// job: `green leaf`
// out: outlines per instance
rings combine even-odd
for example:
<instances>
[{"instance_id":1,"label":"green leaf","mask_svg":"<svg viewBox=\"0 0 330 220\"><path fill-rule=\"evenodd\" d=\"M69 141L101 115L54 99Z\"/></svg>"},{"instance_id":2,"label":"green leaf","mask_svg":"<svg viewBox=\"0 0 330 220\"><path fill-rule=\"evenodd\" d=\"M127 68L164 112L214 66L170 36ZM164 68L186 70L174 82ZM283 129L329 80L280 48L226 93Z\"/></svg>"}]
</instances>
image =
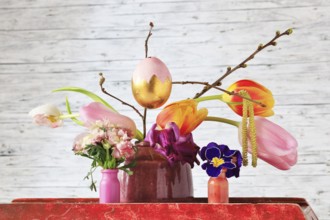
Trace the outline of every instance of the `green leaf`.
<instances>
[{"instance_id":1,"label":"green leaf","mask_svg":"<svg viewBox=\"0 0 330 220\"><path fill-rule=\"evenodd\" d=\"M91 191L93 191L97 192L96 185L96 181L92 181L90 187Z\"/></svg>"},{"instance_id":2,"label":"green leaf","mask_svg":"<svg viewBox=\"0 0 330 220\"><path fill-rule=\"evenodd\" d=\"M116 160L113 156L110 160L109 162L108 160L108 168L112 169L116 168Z\"/></svg>"},{"instance_id":3,"label":"green leaf","mask_svg":"<svg viewBox=\"0 0 330 220\"><path fill-rule=\"evenodd\" d=\"M108 107L115 112L117 112L114 108L103 99L95 94L89 91L82 88L76 87L64 87L53 90L52 92L57 92L66 91L77 92L85 95L89 97L93 100L97 102L99 102L103 104Z\"/></svg>"},{"instance_id":4,"label":"green leaf","mask_svg":"<svg viewBox=\"0 0 330 220\"><path fill-rule=\"evenodd\" d=\"M127 173L129 175L133 175L133 171L132 171L129 169L118 168L120 169Z\"/></svg>"},{"instance_id":5,"label":"green leaf","mask_svg":"<svg viewBox=\"0 0 330 220\"><path fill-rule=\"evenodd\" d=\"M135 138L139 140L140 141L144 140L143 139L143 135L141 131L137 129L136 131Z\"/></svg>"},{"instance_id":6,"label":"green leaf","mask_svg":"<svg viewBox=\"0 0 330 220\"><path fill-rule=\"evenodd\" d=\"M124 169L131 168L136 166L136 160L135 160L130 163L119 168L120 169Z\"/></svg>"},{"instance_id":7,"label":"green leaf","mask_svg":"<svg viewBox=\"0 0 330 220\"><path fill-rule=\"evenodd\" d=\"M91 191L93 191L94 187L94 182L92 182L89 188L90 188Z\"/></svg>"},{"instance_id":8,"label":"green leaf","mask_svg":"<svg viewBox=\"0 0 330 220\"><path fill-rule=\"evenodd\" d=\"M72 114L71 108L67 97L66 98L66 106L68 114ZM72 117L71 120L73 121L77 124L81 126L84 124L83 122L74 117Z\"/></svg>"},{"instance_id":9,"label":"green leaf","mask_svg":"<svg viewBox=\"0 0 330 220\"><path fill-rule=\"evenodd\" d=\"M90 159L94 159L93 158L86 154L79 154L80 156L85 157Z\"/></svg>"},{"instance_id":10,"label":"green leaf","mask_svg":"<svg viewBox=\"0 0 330 220\"><path fill-rule=\"evenodd\" d=\"M87 179L87 180L91 179L91 183L90 188L91 191L96 191L94 192L98 191L96 189L96 181L94 181L93 176L93 174L96 168L93 168L93 166L84 178L84 180Z\"/></svg>"}]
</instances>

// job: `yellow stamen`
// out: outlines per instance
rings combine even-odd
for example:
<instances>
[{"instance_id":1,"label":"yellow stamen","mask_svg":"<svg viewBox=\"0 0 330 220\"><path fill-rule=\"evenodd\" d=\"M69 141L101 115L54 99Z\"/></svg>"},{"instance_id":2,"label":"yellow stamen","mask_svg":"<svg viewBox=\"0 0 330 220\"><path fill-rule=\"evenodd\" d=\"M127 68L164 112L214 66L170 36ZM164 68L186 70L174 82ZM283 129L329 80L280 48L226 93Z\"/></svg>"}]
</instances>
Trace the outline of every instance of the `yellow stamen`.
<instances>
[{"instance_id":1,"label":"yellow stamen","mask_svg":"<svg viewBox=\"0 0 330 220\"><path fill-rule=\"evenodd\" d=\"M224 164L224 160L220 158L214 157L212 160L213 166L217 168L218 167L223 164Z\"/></svg>"},{"instance_id":2,"label":"yellow stamen","mask_svg":"<svg viewBox=\"0 0 330 220\"><path fill-rule=\"evenodd\" d=\"M58 121L58 117L56 116L50 115L46 118L49 118L47 119L53 123L57 122Z\"/></svg>"}]
</instances>

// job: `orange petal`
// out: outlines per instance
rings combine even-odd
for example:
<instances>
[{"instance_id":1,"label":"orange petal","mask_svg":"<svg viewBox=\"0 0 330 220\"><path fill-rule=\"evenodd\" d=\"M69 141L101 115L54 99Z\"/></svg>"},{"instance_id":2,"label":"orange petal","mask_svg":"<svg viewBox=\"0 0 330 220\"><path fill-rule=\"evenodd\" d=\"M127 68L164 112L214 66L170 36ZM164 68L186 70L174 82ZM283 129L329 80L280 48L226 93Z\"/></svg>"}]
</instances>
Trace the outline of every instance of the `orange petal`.
<instances>
[{"instance_id":1,"label":"orange petal","mask_svg":"<svg viewBox=\"0 0 330 220\"><path fill-rule=\"evenodd\" d=\"M266 105L266 107L263 107L257 104L254 104L255 115L263 116L265 117L273 115L274 113L272 109L274 105L274 100L271 91L267 89L267 88L260 84L250 80L240 80L231 85L227 90L229 91L233 91L237 93L242 90L246 90L249 94L251 98L252 99L256 101L260 102ZM243 100L241 97L237 96L231 96L227 94L223 94L223 100L227 102L242 102ZM232 104L228 103L228 106L236 113L241 116L242 116L242 104Z\"/></svg>"},{"instance_id":2,"label":"orange petal","mask_svg":"<svg viewBox=\"0 0 330 220\"><path fill-rule=\"evenodd\" d=\"M182 126L180 130L180 133L184 135L190 133L200 125L207 116L208 114L208 110L205 108L200 108L202 109L198 110L196 114L191 114L189 118L185 120L185 122Z\"/></svg>"}]
</instances>

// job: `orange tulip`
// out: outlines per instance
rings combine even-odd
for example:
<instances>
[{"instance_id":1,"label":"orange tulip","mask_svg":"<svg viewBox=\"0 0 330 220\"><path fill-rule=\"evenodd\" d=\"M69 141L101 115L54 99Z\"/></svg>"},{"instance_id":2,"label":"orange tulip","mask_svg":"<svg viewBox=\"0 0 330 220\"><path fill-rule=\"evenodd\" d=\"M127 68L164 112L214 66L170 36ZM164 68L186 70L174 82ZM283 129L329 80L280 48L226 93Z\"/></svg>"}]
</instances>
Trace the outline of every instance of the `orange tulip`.
<instances>
[{"instance_id":1,"label":"orange tulip","mask_svg":"<svg viewBox=\"0 0 330 220\"><path fill-rule=\"evenodd\" d=\"M179 127L181 135L185 135L190 133L197 127L201 124L203 120L207 117L208 111L205 107L198 110L197 109L198 102L192 99L188 99L190 100L185 100L173 103L165 107L158 115L156 121L158 125L164 129L168 123L173 122Z\"/></svg>"},{"instance_id":2,"label":"orange tulip","mask_svg":"<svg viewBox=\"0 0 330 220\"><path fill-rule=\"evenodd\" d=\"M253 104L254 106L254 114L257 116L261 116L265 117L272 116L274 113L272 109L274 105L274 99L272 94L270 90L260 84L250 80L240 80L231 85L227 90L231 92L233 91L237 93L242 90L244 90L248 92L251 98L252 99L256 101L260 102L266 106L264 107L255 103ZM242 102L242 98L237 96L226 94L224 94L222 98L223 98L223 101L227 102L229 107L236 113L241 116L242 116L243 105L241 104L234 104L230 102Z\"/></svg>"}]
</instances>

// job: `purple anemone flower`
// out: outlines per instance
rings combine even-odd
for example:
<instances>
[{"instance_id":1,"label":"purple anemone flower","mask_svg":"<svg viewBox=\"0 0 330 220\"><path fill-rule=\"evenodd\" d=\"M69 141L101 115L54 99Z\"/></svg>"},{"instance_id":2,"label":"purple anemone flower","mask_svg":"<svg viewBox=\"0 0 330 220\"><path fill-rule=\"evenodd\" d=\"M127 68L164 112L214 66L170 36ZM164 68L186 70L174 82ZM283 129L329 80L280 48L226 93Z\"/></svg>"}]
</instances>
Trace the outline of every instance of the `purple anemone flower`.
<instances>
[{"instance_id":1,"label":"purple anemone flower","mask_svg":"<svg viewBox=\"0 0 330 220\"><path fill-rule=\"evenodd\" d=\"M237 150L231 150L225 145L219 145L213 142L211 142L206 146L201 149L199 153L202 160L207 161L202 165L202 169L206 170L207 174L212 177L216 177L219 176L222 168L226 168L227 169L226 173L226 177L229 178L233 176L239 177L240 168L242 164L242 158L241 153Z\"/></svg>"},{"instance_id":2,"label":"purple anemone flower","mask_svg":"<svg viewBox=\"0 0 330 220\"><path fill-rule=\"evenodd\" d=\"M158 129L155 123L148 132L145 141L149 142L151 147L152 147L158 152L166 157L171 165L179 160L182 163L189 163L192 169L195 161L199 166L199 162L196 156L198 152L199 148L193 141L193 137L191 133L184 135L180 135L180 131L177 125L173 122L167 124L167 126L163 129Z\"/></svg>"}]
</instances>

